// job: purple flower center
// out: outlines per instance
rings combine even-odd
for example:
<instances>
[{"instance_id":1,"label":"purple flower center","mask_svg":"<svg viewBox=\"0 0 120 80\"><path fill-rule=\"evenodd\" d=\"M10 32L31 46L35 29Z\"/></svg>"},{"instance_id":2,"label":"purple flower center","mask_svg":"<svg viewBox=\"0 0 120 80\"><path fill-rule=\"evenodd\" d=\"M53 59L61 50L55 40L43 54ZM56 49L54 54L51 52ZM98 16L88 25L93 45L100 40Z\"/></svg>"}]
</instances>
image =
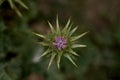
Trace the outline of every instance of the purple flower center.
<instances>
[{"instance_id":1,"label":"purple flower center","mask_svg":"<svg viewBox=\"0 0 120 80\"><path fill-rule=\"evenodd\" d=\"M57 37L55 37L53 44L54 47L60 51L61 50L65 48L66 48L67 44L67 42L66 38L59 36Z\"/></svg>"}]
</instances>

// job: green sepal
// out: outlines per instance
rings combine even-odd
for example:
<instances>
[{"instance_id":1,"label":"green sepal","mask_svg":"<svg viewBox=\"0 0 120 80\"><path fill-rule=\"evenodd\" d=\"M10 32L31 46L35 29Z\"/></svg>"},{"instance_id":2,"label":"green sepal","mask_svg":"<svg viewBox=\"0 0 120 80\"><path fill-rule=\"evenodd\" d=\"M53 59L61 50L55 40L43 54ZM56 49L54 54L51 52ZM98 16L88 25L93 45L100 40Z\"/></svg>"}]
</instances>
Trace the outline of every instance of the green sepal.
<instances>
[{"instance_id":1,"label":"green sepal","mask_svg":"<svg viewBox=\"0 0 120 80\"><path fill-rule=\"evenodd\" d=\"M71 48L68 52L76 56L81 56L79 55L74 51L73 51Z\"/></svg>"},{"instance_id":2,"label":"green sepal","mask_svg":"<svg viewBox=\"0 0 120 80\"><path fill-rule=\"evenodd\" d=\"M52 51L49 49L47 49L44 53L43 52L41 56L40 54L40 57L38 58L40 58L46 55Z\"/></svg>"},{"instance_id":3,"label":"green sepal","mask_svg":"<svg viewBox=\"0 0 120 80\"><path fill-rule=\"evenodd\" d=\"M34 32L32 33L46 40L48 40L45 36Z\"/></svg>"},{"instance_id":4,"label":"green sepal","mask_svg":"<svg viewBox=\"0 0 120 80\"><path fill-rule=\"evenodd\" d=\"M74 44L70 47L73 48L84 47L86 47L86 45L77 44Z\"/></svg>"},{"instance_id":5,"label":"green sepal","mask_svg":"<svg viewBox=\"0 0 120 80\"><path fill-rule=\"evenodd\" d=\"M56 55L55 53L52 53L50 61L48 67L48 71Z\"/></svg>"},{"instance_id":6,"label":"green sepal","mask_svg":"<svg viewBox=\"0 0 120 80\"><path fill-rule=\"evenodd\" d=\"M83 33L75 37L73 37L72 36L71 41L74 41L82 37L88 33L89 32L84 32L86 33Z\"/></svg>"},{"instance_id":7,"label":"green sepal","mask_svg":"<svg viewBox=\"0 0 120 80\"><path fill-rule=\"evenodd\" d=\"M61 52L59 54L58 52L57 62L57 66L59 70L60 67L60 62L62 54L62 52Z\"/></svg>"},{"instance_id":8,"label":"green sepal","mask_svg":"<svg viewBox=\"0 0 120 80\"><path fill-rule=\"evenodd\" d=\"M37 43L43 46L49 46L49 44L44 42L39 42Z\"/></svg>"},{"instance_id":9,"label":"green sepal","mask_svg":"<svg viewBox=\"0 0 120 80\"><path fill-rule=\"evenodd\" d=\"M60 27L58 17L58 16L57 14L56 21L56 30L57 34L60 34Z\"/></svg>"},{"instance_id":10,"label":"green sepal","mask_svg":"<svg viewBox=\"0 0 120 80\"><path fill-rule=\"evenodd\" d=\"M78 67L73 60L68 53L64 54L65 57L71 62L72 62L73 65L77 67Z\"/></svg>"},{"instance_id":11,"label":"green sepal","mask_svg":"<svg viewBox=\"0 0 120 80\"><path fill-rule=\"evenodd\" d=\"M70 31L69 35L71 36L78 28L78 26L77 26L72 30Z\"/></svg>"},{"instance_id":12,"label":"green sepal","mask_svg":"<svg viewBox=\"0 0 120 80\"><path fill-rule=\"evenodd\" d=\"M69 37L70 33L70 29L71 30L73 24L71 24L68 29L64 32L62 33L65 34L66 37Z\"/></svg>"},{"instance_id":13,"label":"green sepal","mask_svg":"<svg viewBox=\"0 0 120 80\"><path fill-rule=\"evenodd\" d=\"M63 33L67 33L66 32L70 24L71 20L71 18L69 18L69 19L63 30Z\"/></svg>"},{"instance_id":14,"label":"green sepal","mask_svg":"<svg viewBox=\"0 0 120 80\"><path fill-rule=\"evenodd\" d=\"M51 29L52 33L56 32L55 31L51 23L48 21L48 23Z\"/></svg>"}]
</instances>

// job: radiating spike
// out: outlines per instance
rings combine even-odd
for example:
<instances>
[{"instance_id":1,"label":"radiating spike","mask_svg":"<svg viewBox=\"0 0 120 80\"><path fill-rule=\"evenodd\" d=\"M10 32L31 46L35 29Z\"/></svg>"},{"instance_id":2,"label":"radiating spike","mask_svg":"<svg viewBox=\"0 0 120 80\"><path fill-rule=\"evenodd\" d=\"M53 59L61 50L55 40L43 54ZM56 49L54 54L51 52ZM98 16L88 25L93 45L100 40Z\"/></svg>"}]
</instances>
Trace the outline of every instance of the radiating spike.
<instances>
[{"instance_id":1,"label":"radiating spike","mask_svg":"<svg viewBox=\"0 0 120 80\"><path fill-rule=\"evenodd\" d=\"M86 33L83 33L77 36L72 38L71 41L74 41L82 37L88 33L89 32L84 32Z\"/></svg>"},{"instance_id":2,"label":"radiating spike","mask_svg":"<svg viewBox=\"0 0 120 80\"><path fill-rule=\"evenodd\" d=\"M57 32L60 33L60 28L59 23L58 16L57 14L56 21Z\"/></svg>"},{"instance_id":3,"label":"radiating spike","mask_svg":"<svg viewBox=\"0 0 120 80\"><path fill-rule=\"evenodd\" d=\"M70 25L67 31L70 32L71 28L72 28L73 24L70 24Z\"/></svg>"},{"instance_id":4,"label":"radiating spike","mask_svg":"<svg viewBox=\"0 0 120 80\"><path fill-rule=\"evenodd\" d=\"M37 56L37 60L38 60L42 57L46 55L52 51L48 49L49 50L47 50L43 53L41 53L43 54L38 57Z\"/></svg>"},{"instance_id":5,"label":"radiating spike","mask_svg":"<svg viewBox=\"0 0 120 80\"><path fill-rule=\"evenodd\" d=\"M72 49L68 51L70 53L76 56L81 56L79 55L74 51Z\"/></svg>"},{"instance_id":6,"label":"radiating spike","mask_svg":"<svg viewBox=\"0 0 120 80\"><path fill-rule=\"evenodd\" d=\"M82 47L86 47L86 45L76 44L74 44L73 46L72 44L72 48Z\"/></svg>"},{"instance_id":7,"label":"radiating spike","mask_svg":"<svg viewBox=\"0 0 120 80\"><path fill-rule=\"evenodd\" d=\"M67 31L68 28L70 24L71 20L71 18L69 18L69 19L63 30L64 32Z\"/></svg>"},{"instance_id":8,"label":"radiating spike","mask_svg":"<svg viewBox=\"0 0 120 80\"><path fill-rule=\"evenodd\" d=\"M76 26L70 33L70 37L78 28L78 26Z\"/></svg>"},{"instance_id":9,"label":"radiating spike","mask_svg":"<svg viewBox=\"0 0 120 80\"><path fill-rule=\"evenodd\" d=\"M48 22L48 23L50 27L52 32L54 33L55 31L53 27L49 21Z\"/></svg>"},{"instance_id":10,"label":"radiating spike","mask_svg":"<svg viewBox=\"0 0 120 80\"><path fill-rule=\"evenodd\" d=\"M68 36L70 35L70 31L72 27L73 24L71 24L68 29L67 31L63 32L64 33Z\"/></svg>"},{"instance_id":11,"label":"radiating spike","mask_svg":"<svg viewBox=\"0 0 120 80\"><path fill-rule=\"evenodd\" d=\"M61 52L59 55L58 53L57 64L59 70L60 67L60 62L62 54Z\"/></svg>"},{"instance_id":12,"label":"radiating spike","mask_svg":"<svg viewBox=\"0 0 120 80\"><path fill-rule=\"evenodd\" d=\"M47 40L48 39L44 36L40 34L33 32L32 33L42 38Z\"/></svg>"},{"instance_id":13,"label":"radiating spike","mask_svg":"<svg viewBox=\"0 0 120 80\"><path fill-rule=\"evenodd\" d=\"M44 42L39 42L37 43L43 46L49 46L49 44Z\"/></svg>"},{"instance_id":14,"label":"radiating spike","mask_svg":"<svg viewBox=\"0 0 120 80\"><path fill-rule=\"evenodd\" d=\"M40 58L46 55L52 51L49 49L48 49L43 53L42 54L40 57Z\"/></svg>"},{"instance_id":15,"label":"radiating spike","mask_svg":"<svg viewBox=\"0 0 120 80\"><path fill-rule=\"evenodd\" d=\"M71 61L74 66L78 67L72 59L69 54L64 54L65 57L70 61Z\"/></svg>"},{"instance_id":16,"label":"radiating spike","mask_svg":"<svg viewBox=\"0 0 120 80\"><path fill-rule=\"evenodd\" d=\"M48 67L48 71L54 59L56 54L54 53L52 53L50 61Z\"/></svg>"}]
</instances>

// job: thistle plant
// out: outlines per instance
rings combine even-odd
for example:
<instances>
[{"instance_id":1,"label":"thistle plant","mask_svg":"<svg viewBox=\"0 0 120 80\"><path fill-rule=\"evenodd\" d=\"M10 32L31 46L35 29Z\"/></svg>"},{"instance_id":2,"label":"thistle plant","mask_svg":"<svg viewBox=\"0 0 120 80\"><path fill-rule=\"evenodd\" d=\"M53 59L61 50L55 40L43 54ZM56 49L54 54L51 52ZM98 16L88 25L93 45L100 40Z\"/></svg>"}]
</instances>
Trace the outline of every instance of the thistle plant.
<instances>
[{"instance_id":1,"label":"thistle plant","mask_svg":"<svg viewBox=\"0 0 120 80\"><path fill-rule=\"evenodd\" d=\"M72 62L73 65L77 67L76 63L75 63L72 58L73 54L74 56L78 56L80 55L76 53L73 49L74 48L86 47L86 45L78 44L76 43L76 39L77 40L86 34L88 33L86 32L81 34L77 36L73 36L73 35L78 28L77 25L75 28L71 29L72 27L71 23L71 19L69 19L67 23L63 29L60 29L59 21L58 20L58 16L56 19L56 27L55 29L49 21L48 22L48 23L50 27L51 31L52 32L47 35L42 35L37 33L33 33L38 36L40 36L38 37L45 39L43 40L45 41L41 42L38 43L47 48L45 52L43 52L41 56L39 58L43 57L44 56L49 55L51 56L50 59L48 66L48 70L51 65L54 59L56 59L58 69L59 67L60 69L60 61L62 56L66 57L70 62Z\"/></svg>"}]
</instances>

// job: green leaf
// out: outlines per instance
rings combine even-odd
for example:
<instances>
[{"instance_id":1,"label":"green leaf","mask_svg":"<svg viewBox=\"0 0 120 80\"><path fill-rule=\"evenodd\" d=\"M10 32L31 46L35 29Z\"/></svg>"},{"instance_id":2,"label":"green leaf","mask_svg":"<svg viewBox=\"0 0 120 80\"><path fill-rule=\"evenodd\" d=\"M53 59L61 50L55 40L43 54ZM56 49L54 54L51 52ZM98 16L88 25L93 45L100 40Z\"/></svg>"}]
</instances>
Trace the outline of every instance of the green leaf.
<instances>
[{"instance_id":1,"label":"green leaf","mask_svg":"<svg viewBox=\"0 0 120 80\"><path fill-rule=\"evenodd\" d=\"M84 32L86 33L83 33L77 36L72 38L71 41L74 41L82 37L88 33L89 32Z\"/></svg>"},{"instance_id":2,"label":"green leaf","mask_svg":"<svg viewBox=\"0 0 120 80\"><path fill-rule=\"evenodd\" d=\"M70 33L69 35L71 36L78 28L79 27L75 27Z\"/></svg>"},{"instance_id":3,"label":"green leaf","mask_svg":"<svg viewBox=\"0 0 120 80\"><path fill-rule=\"evenodd\" d=\"M26 9L30 9L20 0L15 0L16 2L20 4L20 5Z\"/></svg>"},{"instance_id":4,"label":"green leaf","mask_svg":"<svg viewBox=\"0 0 120 80\"><path fill-rule=\"evenodd\" d=\"M48 68L49 69L54 59L56 54L54 53L52 53L51 58L49 63Z\"/></svg>"},{"instance_id":5,"label":"green leaf","mask_svg":"<svg viewBox=\"0 0 120 80\"><path fill-rule=\"evenodd\" d=\"M75 45L72 45L72 48L84 47L86 47L86 45L77 44L73 44Z\"/></svg>"},{"instance_id":6,"label":"green leaf","mask_svg":"<svg viewBox=\"0 0 120 80\"><path fill-rule=\"evenodd\" d=\"M52 51L49 49L48 49L38 58L40 58L46 55Z\"/></svg>"},{"instance_id":7,"label":"green leaf","mask_svg":"<svg viewBox=\"0 0 120 80\"><path fill-rule=\"evenodd\" d=\"M79 55L74 51L73 51L71 48L68 52L76 56L81 56Z\"/></svg>"},{"instance_id":8,"label":"green leaf","mask_svg":"<svg viewBox=\"0 0 120 80\"><path fill-rule=\"evenodd\" d=\"M58 70L60 67L60 59L61 61L62 52L60 53L58 53L57 62Z\"/></svg>"},{"instance_id":9,"label":"green leaf","mask_svg":"<svg viewBox=\"0 0 120 80\"><path fill-rule=\"evenodd\" d=\"M51 29L52 33L56 32L55 31L53 27L49 21L48 22L48 23Z\"/></svg>"},{"instance_id":10,"label":"green leaf","mask_svg":"<svg viewBox=\"0 0 120 80\"><path fill-rule=\"evenodd\" d=\"M64 54L65 57L70 61L71 61L74 66L78 67L72 59L69 54L65 53L67 54Z\"/></svg>"}]
</instances>

